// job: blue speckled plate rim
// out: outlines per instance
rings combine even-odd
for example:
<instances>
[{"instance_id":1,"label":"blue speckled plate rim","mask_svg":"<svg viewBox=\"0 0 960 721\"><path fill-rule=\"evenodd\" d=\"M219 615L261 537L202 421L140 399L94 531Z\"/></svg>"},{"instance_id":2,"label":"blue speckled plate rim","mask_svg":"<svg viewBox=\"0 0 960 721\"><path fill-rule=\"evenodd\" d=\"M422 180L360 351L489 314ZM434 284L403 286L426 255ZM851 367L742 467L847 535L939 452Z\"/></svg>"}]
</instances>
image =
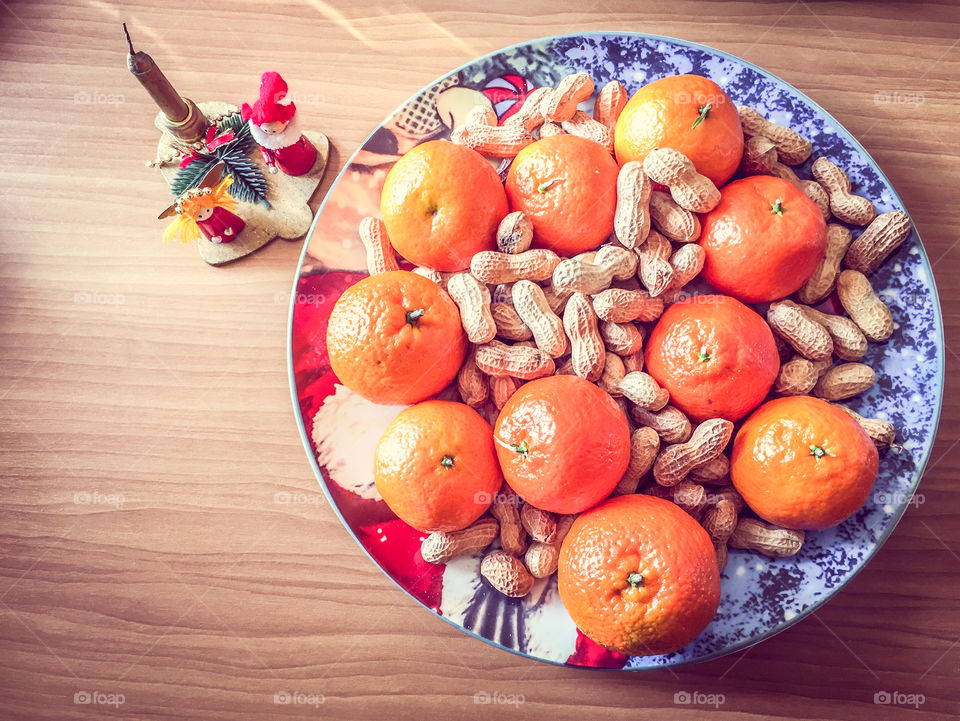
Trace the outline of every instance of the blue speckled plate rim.
<instances>
[{"instance_id":1,"label":"blue speckled plate rim","mask_svg":"<svg viewBox=\"0 0 960 721\"><path fill-rule=\"evenodd\" d=\"M368 552L341 513L326 485L306 431L300 407L295 378L292 340L294 313L299 281L310 240L332 192L364 146L381 127L381 122L359 145L330 185L305 238L292 287L288 316L286 350L288 378L295 416L304 449L328 503L342 524L363 552L393 583L418 604L453 627L485 643L524 658L565 668L599 671L644 671L683 666L705 662L731 654L766 640L790 627L813 613L834 596L859 574L891 535L906 511L909 499L922 478L934 446L942 408L945 361L943 350L945 346L941 309L933 270L918 231L911 217L911 226L919 242L917 246L930 280L935 323L938 335L938 353L937 375L941 388L932 420L930 440L902 502L891 517L883 532L859 564L842 583L831 589L824 597L795 616L758 635L701 657L664 664L630 668L606 668L568 665L564 663L535 657L481 636L430 609L405 588ZM550 43L561 38L617 36L627 36L667 42L712 54L740 63L767 78L786 87L804 102L832 122L845 140L860 153L890 190L896 203L906 211L904 204L892 183L869 153L839 121L807 95L777 76L750 62L729 53L705 45L663 35L624 31L591 31L540 37L511 45L470 60L433 81L409 97L385 117L390 118L401 110L410 100L433 87L439 80L459 72L478 62L524 46Z\"/></svg>"}]
</instances>

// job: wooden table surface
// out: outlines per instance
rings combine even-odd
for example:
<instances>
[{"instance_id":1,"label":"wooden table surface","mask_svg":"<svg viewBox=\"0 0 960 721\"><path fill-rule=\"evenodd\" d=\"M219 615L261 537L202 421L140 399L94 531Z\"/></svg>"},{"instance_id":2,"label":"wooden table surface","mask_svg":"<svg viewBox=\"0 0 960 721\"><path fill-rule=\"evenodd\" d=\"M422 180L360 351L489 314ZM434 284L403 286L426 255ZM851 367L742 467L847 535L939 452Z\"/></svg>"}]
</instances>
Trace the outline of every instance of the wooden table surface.
<instances>
[{"instance_id":1,"label":"wooden table surface","mask_svg":"<svg viewBox=\"0 0 960 721\"><path fill-rule=\"evenodd\" d=\"M934 266L946 327L948 376L960 369L955 345L960 327L958 112L960 9L954 2L590 2L489 2L470 7L436 0L221 2L210 0L30 2L0 0L0 151L0 290L2 294L0 420L3 486L0 547L0 717L7 719L221 719L298 717L347 719L508 718L936 719L960 714L960 495L955 488L960 466L960 401L949 379L937 444L921 486L923 504L911 509L880 553L837 597L811 617L748 651L696 666L637 675L558 668L522 659L475 640L422 610L371 565L323 500L305 456L291 409L285 358L287 302L301 243L277 241L230 268L207 268L190 246L162 245L156 214L170 201L156 171L143 166L156 145L152 104L125 69L122 20L184 94L194 98L251 99L263 69L280 69L294 90L317 101L301 107L304 123L326 131L336 149L314 205L369 130L413 91L473 57L525 39L578 30L619 29L659 33L708 44L761 65L809 94L856 135L890 177L916 222ZM719 708L674 704L677 691L723 695ZM274 694L299 692L303 704L278 705ZM299 492L300 504L277 504L279 491ZM514 704L476 704L485 692ZM875 706L874 695L885 692L897 703Z\"/></svg>"}]
</instances>

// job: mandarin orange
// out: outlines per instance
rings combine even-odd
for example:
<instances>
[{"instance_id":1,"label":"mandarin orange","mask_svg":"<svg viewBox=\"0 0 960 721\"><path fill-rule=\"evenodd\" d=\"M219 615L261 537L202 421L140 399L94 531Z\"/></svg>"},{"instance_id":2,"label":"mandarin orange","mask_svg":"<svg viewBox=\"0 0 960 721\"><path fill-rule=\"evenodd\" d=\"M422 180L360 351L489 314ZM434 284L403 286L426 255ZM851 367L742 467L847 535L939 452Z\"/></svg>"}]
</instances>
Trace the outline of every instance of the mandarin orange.
<instances>
[{"instance_id":1,"label":"mandarin orange","mask_svg":"<svg viewBox=\"0 0 960 721\"><path fill-rule=\"evenodd\" d=\"M866 433L850 415L822 400L807 395L770 400L747 419L736 436L731 456L731 477L735 487L752 510L764 520L791 529L817 530L836 525L857 511L867 499L877 476L879 459L877 448Z\"/></svg>"},{"instance_id":2,"label":"mandarin orange","mask_svg":"<svg viewBox=\"0 0 960 721\"><path fill-rule=\"evenodd\" d=\"M505 404L496 421L494 432L500 464L506 481L521 498L538 508L564 514L578 513L598 503L610 494L626 470L630 454L630 435L627 419L617 404L605 391L578 376L558 375L531 381L520 387Z\"/></svg>"},{"instance_id":3,"label":"mandarin orange","mask_svg":"<svg viewBox=\"0 0 960 721\"><path fill-rule=\"evenodd\" d=\"M500 178L487 160L475 151L444 140L421 143L401 157L388 173L381 194L381 212L391 243L397 252L412 263L441 271L455 271L468 268L475 253L496 248L495 232L507 212L507 201Z\"/></svg>"},{"instance_id":4,"label":"mandarin orange","mask_svg":"<svg viewBox=\"0 0 960 721\"><path fill-rule=\"evenodd\" d=\"M629 161L642 160L654 148L672 148L686 155L694 164L698 172L708 177L719 187L728 181L739 165L743 149L743 135L736 106L719 85L704 77L686 74L665 77L645 85L628 101L617 122L615 132L616 158L621 165Z\"/></svg>"},{"instance_id":5,"label":"mandarin orange","mask_svg":"<svg viewBox=\"0 0 960 721\"><path fill-rule=\"evenodd\" d=\"M487 510L502 481L490 426L478 413L468 406L450 401L430 400L412 406L400 412L389 425L380 440L375 452L374 480L377 489L390 509L403 521L424 532L461 530L471 524Z\"/></svg>"},{"instance_id":6,"label":"mandarin orange","mask_svg":"<svg viewBox=\"0 0 960 721\"><path fill-rule=\"evenodd\" d=\"M564 606L576 624L589 638L605 647L625 654L641 656L669 653L680 649L700 634L716 613L721 595L716 553L708 534L690 515L668 500L641 494L614 497L579 516L562 543L558 571L558 590Z\"/></svg>"},{"instance_id":7,"label":"mandarin orange","mask_svg":"<svg viewBox=\"0 0 960 721\"><path fill-rule=\"evenodd\" d=\"M646 343L645 366L648 373L670 392L671 403L698 422L717 416L732 421L740 419L760 404L769 392L779 371L779 357L773 335L765 320L749 307L729 296L708 295L692 297L672 305L662 315Z\"/></svg>"},{"instance_id":8,"label":"mandarin orange","mask_svg":"<svg viewBox=\"0 0 960 721\"><path fill-rule=\"evenodd\" d=\"M715 209L702 217L702 229L699 243L706 253L702 277L719 291L749 303L769 302L780 299L798 290L810 277L823 257L826 249L826 225L822 214L815 204L796 187L784 180L772 176L758 175L731 182L721 190L721 201Z\"/></svg>"},{"instance_id":9,"label":"mandarin orange","mask_svg":"<svg viewBox=\"0 0 960 721\"><path fill-rule=\"evenodd\" d=\"M331 368L341 383L370 401L380 404L408 404L423 400L445 388L456 376L466 354L467 340L461 325L458 307L446 292L431 280L407 271L399 270L367 277L345 290L332 310L327 328L326 339Z\"/></svg>"},{"instance_id":10,"label":"mandarin orange","mask_svg":"<svg viewBox=\"0 0 960 721\"><path fill-rule=\"evenodd\" d=\"M511 211L521 211L531 219L534 229L534 245L554 250L561 255L570 256L596 248L612 234L616 200L616 185L618 167L609 152L597 143L572 135L557 135L538 140L521 150L512 163L505 183Z\"/></svg>"}]
</instances>

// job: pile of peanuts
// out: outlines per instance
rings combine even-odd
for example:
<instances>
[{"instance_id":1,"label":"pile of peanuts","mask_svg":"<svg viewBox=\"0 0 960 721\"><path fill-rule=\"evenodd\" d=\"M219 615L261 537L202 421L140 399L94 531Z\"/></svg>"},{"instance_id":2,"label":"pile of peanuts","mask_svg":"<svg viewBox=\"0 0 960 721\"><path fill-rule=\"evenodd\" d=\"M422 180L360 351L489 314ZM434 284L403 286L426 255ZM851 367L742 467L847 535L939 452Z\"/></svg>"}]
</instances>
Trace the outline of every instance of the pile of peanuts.
<instances>
[{"instance_id":1,"label":"pile of peanuts","mask_svg":"<svg viewBox=\"0 0 960 721\"><path fill-rule=\"evenodd\" d=\"M614 234L597 250L564 259L548 249L532 249L533 223L519 211L505 216L497 231L497 250L476 253L467 272L444 273L421 267L413 270L444 287L457 304L471 348L459 373L457 387L462 401L479 411L492 424L511 395L525 382L554 374L575 374L597 384L618 403L631 426L630 465L613 494L643 493L669 499L697 519L713 540L721 571L726 565L729 547L753 550L772 558L794 555L804 543L804 533L739 515L746 504L731 484L727 450L734 424L718 417L694 426L680 410L669 404L669 393L643 370L643 341L651 326L700 272L704 262L698 214L711 211L720 201L720 192L681 152L663 147L619 169ZM826 257L794 300L771 303L767 315L781 354L781 368L772 392L779 396L811 394L831 402L846 400L870 388L877 378L872 368L860 362L870 341L888 340L894 329L890 310L875 293L867 277L910 235L910 220L901 210L878 215L871 201L851 193L851 183L843 170L821 156L812 164L813 179L800 180L790 166L802 164L812 153L811 143L788 128L771 123L750 107L738 108L746 139L741 174L778 176L797 186L815 202L825 217L866 228L855 241L845 225L829 223ZM555 573L560 545L575 517L555 515L525 503L505 485L486 515L463 531L429 534L421 548L424 560L437 564L485 550L498 539L500 548L484 556L480 571L493 587L512 598L527 595L536 580ZM491 110L478 106L452 134L452 141L506 162L537 137L568 133L596 141L613 152L613 128L628 98L625 88L616 80L600 89L592 117L576 107L594 94L594 81L584 72L565 77L556 88L534 89L518 112L500 126ZM359 225L371 275L399 268L381 220L369 216ZM857 420L880 449L892 446L896 430L886 420L867 418L839 405ZM813 308L836 290L847 316L827 314ZM668 188L653 191L653 182Z\"/></svg>"}]
</instances>

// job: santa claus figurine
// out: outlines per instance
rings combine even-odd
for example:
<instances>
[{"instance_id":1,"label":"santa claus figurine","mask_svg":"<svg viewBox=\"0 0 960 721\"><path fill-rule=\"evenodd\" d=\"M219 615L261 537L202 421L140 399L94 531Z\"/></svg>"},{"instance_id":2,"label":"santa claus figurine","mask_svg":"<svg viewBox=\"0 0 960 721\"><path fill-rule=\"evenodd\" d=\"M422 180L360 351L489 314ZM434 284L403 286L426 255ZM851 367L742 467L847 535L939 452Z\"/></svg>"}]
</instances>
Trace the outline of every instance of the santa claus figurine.
<instances>
[{"instance_id":1,"label":"santa claus figurine","mask_svg":"<svg viewBox=\"0 0 960 721\"><path fill-rule=\"evenodd\" d=\"M269 71L262 74L259 97L252 107L244 102L241 109L241 117L248 122L252 136L259 145L269 172L276 173L278 169L288 175L295 176L307 173L315 163L317 151L313 144L302 135L296 116L296 107L292 102L280 103L287 95L287 84L277 72Z\"/></svg>"}]
</instances>

